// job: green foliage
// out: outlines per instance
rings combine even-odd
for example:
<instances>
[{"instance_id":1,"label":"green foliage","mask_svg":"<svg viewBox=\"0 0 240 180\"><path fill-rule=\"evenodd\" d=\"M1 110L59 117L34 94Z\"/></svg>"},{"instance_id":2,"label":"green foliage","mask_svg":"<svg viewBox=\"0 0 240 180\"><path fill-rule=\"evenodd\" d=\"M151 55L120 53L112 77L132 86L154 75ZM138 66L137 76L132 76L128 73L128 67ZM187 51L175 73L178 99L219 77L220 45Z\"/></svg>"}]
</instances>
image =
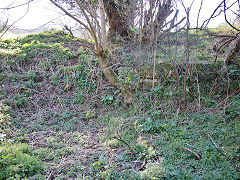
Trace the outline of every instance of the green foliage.
<instances>
[{"instance_id":1,"label":"green foliage","mask_svg":"<svg viewBox=\"0 0 240 180\"><path fill-rule=\"evenodd\" d=\"M43 170L43 164L37 157L32 155L33 151L32 147L26 144L4 144L0 146L0 179L4 180L5 179L20 179L35 175L41 173Z\"/></svg>"},{"instance_id":2,"label":"green foliage","mask_svg":"<svg viewBox=\"0 0 240 180\"><path fill-rule=\"evenodd\" d=\"M54 76L53 74L50 78L50 83L55 86L59 85L61 81L59 75L54 74Z\"/></svg>"},{"instance_id":3,"label":"green foliage","mask_svg":"<svg viewBox=\"0 0 240 180\"><path fill-rule=\"evenodd\" d=\"M127 116L129 115L123 114L126 116L124 117L123 117L117 113L124 113L122 112L118 112L116 111L108 114L104 117L103 118L104 125L106 126L105 133L105 138L110 139L112 139L112 137L119 136L123 139L127 141L131 141L136 138L138 137L137 132L134 125L135 121L136 121L134 117L130 118L131 115ZM113 115L112 113L114 113L114 117ZM117 115L119 116L116 116Z\"/></svg>"},{"instance_id":4,"label":"green foliage","mask_svg":"<svg viewBox=\"0 0 240 180\"><path fill-rule=\"evenodd\" d=\"M173 129L176 125L174 122L170 123L171 122L165 123L161 120L154 121L151 117L149 117L145 120L141 120L139 124L139 128L140 128L142 132L149 133L158 133L165 130Z\"/></svg>"},{"instance_id":5,"label":"green foliage","mask_svg":"<svg viewBox=\"0 0 240 180\"><path fill-rule=\"evenodd\" d=\"M1 75L5 75L4 79L7 81L10 80L12 82L17 82L23 79L24 77L24 75L20 74L8 73L4 73Z\"/></svg>"},{"instance_id":6,"label":"green foliage","mask_svg":"<svg viewBox=\"0 0 240 180\"><path fill-rule=\"evenodd\" d=\"M94 90L96 86L96 82L91 80L91 78L89 75L92 70L91 63L92 63L91 58L92 58L92 54L89 49L84 50L83 48L80 48L77 53L78 55L78 63L77 65L65 66L61 67L60 70L61 75L63 74L64 78L65 76L66 87L72 87L72 86L76 87L81 90L84 90L89 89L87 90L92 91Z\"/></svg>"},{"instance_id":7,"label":"green foliage","mask_svg":"<svg viewBox=\"0 0 240 180\"><path fill-rule=\"evenodd\" d=\"M75 93L73 99L73 103L76 104L83 104L85 102L85 98L84 98L83 94L77 93Z\"/></svg>"},{"instance_id":8,"label":"green foliage","mask_svg":"<svg viewBox=\"0 0 240 180\"><path fill-rule=\"evenodd\" d=\"M25 63L27 63L25 62L31 63L30 60L34 58L37 58L42 57L43 59L41 62L40 66L45 70L49 70L51 68L55 69L57 66L65 63L70 59L76 56L74 55L76 54L72 53L69 49L63 47L63 45L59 43L47 45L48 44L41 43L38 41L33 40L31 43L27 43L22 45L22 49L21 47L22 53L26 53L26 57L23 59L18 59L21 61Z\"/></svg>"},{"instance_id":9,"label":"green foliage","mask_svg":"<svg viewBox=\"0 0 240 180\"><path fill-rule=\"evenodd\" d=\"M143 143L138 143L140 144L133 144L130 150L133 152L135 157L131 157L134 158L144 160L150 160L156 157L156 155L157 155L155 150L153 150L153 147L149 147Z\"/></svg>"},{"instance_id":10,"label":"green foliage","mask_svg":"<svg viewBox=\"0 0 240 180\"><path fill-rule=\"evenodd\" d=\"M127 170L124 172L119 171L116 166L111 167L109 163L109 158L101 154L94 162L90 164L91 170L91 177L95 177L94 178L103 180L106 179L141 179L141 177L137 173L133 171L129 171Z\"/></svg>"},{"instance_id":11,"label":"green foliage","mask_svg":"<svg viewBox=\"0 0 240 180\"><path fill-rule=\"evenodd\" d=\"M76 117L77 113L72 112L68 110L63 110L59 112L57 112L49 111L46 116L44 122L46 123L44 123L42 128L46 128L44 127L51 125L51 129L52 128L57 131L60 130L65 130L69 131L74 130L79 119ZM40 122L36 123L39 124L39 123Z\"/></svg>"},{"instance_id":12,"label":"green foliage","mask_svg":"<svg viewBox=\"0 0 240 180\"><path fill-rule=\"evenodd\" d=\"M19 94L21 95L16 95L10 100L5 100L4 103L14 108L20 108L18 109L25 108L29 105L29 101L27 96L29 95L23 94Z\"/></svg>"},{"instance_id":13,"label":"green foliage","mask_svg":"<svg viewBox=\"0 0 240 180\"><path fill-rule=\"evenodd\" d=\"M5 105L0 104L0 133L1 137L0 138L0 142L3 139L4 135L4 134L6 131L7 130L8 130L11 124L11 118L10 114L9 110L10 112L10 107Z\"/></svg>"},{"instance_id":14,"label":"green foliage","mask_svg":"<svg viewBox=\"0 0 240 180\"><path fill-rule=\"evenodd\" d=\"M164 163L162 159L157 162L151 163L151 162L146 164L146 169L141 172L140 173L141 177L144 179L148 179L155 180L163 178L164 170Z\"/></svg>"},{"instance_id":15,"label":"green foliage","mask_svg":"<svg viewBox=\"0 0 240 180\"><path fill-rule=\"evenodd\" d=\"M95 110L90 110L86 112L86 119L89 119L96 118L96 114Z\"/></svg>"},{"instance_id":16,"label":"green foliage","mask_svg":"<svg viewBox=\"0 0 240 180\"><path fill-rule=\"evenodd\" d=\"M34 151L34 153L37 157L43 161L49 162L53 161L54 162L59 162L62 158L72 154L72 151L62 143L60 142L55 142L55 139L52 139L52 141L49 137L49 147L43 148L38 149Z\"/></svg>"},{"instance_id":17,"label":"green foliage","mask_svg":"<svg viewBox=\"0 0 240 180\"><path fill-rule=\"evenodd\" d=\"M229 66L228 67L229 76L232 78L240 79L240 72L239 67L240 69L240 63L238 65L236 64L232 64ZM238 60L240 62L240 59L239 57Z\"/></svg>"},{"instance_id":18,"label":"green foliage","mask_svg":"<svg viewBox=\"0 0 240 180\"><path fill-rule=\"evenodd\" d=\"M64 42L73 41L74 39L68 34L63 31L57 30L53 30L49 31L45 31L37 34L32 34L20 39L21 40L20 43L22 44L31 43L32 41L33 40L38 41L44 43L53 43Z\"/></svg>"},{"instance_id":19,"label":"green foliage","mask_svg":"<svg viewBox=\"0 0 240 180\"><path fill-rule=\"evenodd\" d=\"M206 179L221 179L224 177L228 177L228 179L238 179L237 170L239 164L237 161L239 157L239 149L236 137L240 136L238 116L232 115L235 120L231 123L225 122L223 114L193 114L181 116L167 115L163 112L154 110L146 111L143 115L141 110L137 109L143 117L138 119L138 121L127 121L127 116L126 112L122 111L122 118L105 117L105 121L108 123L105 130L109 137L118 137L125 141L130 146L126 146L134 153L130 155L129 154L119 155L118 161L126 163L138 159L151 161L156 158L165 159L163 164L161 162L161 166L157 165L149 164L144 171L139 173L143 179L157 179L161 178L180 179L192 178L195 179L201 178ZM156 137L151 146L146 145L145 142L140 143L136 143L138 134L134 134L139 131L142 136L147 136L149 134ZM188 151L179 150L175 147L186 147L201 155L201 161L196 160L196 157ZM125 143L113 142L107 141L107 145L112 148L126 145ZM232 101L234 102L231 107L237 108L233 112L238 112L239 105L235 102L239 99L238 97ZM158 168L161 173L154 174L157 170L153 168ZM201 169L201 171L194 171L194 169ZM134 116L129 114L132 120ZM150 143L153 139L149 139ZM127 130L128 134L125 133ZM163 156L160 158L159 155Z\"/></svg>"},{"instance_id":20,"label":"green foliage","mask_svg":"<svg viewBox=\"0 0 240 180\"><path fill-rule=\"evenodd\" d=\"M227 119L230 120L235 120L233 119L239 120L240 118L240 95L236 96L232 98L230 103L228 107L225 112L226 116Z\"/></svg>"},{"instance_id":21,"label":"green foliage","mask_svg":"<svg viewBox=\"0 0 240 180\"><path fill-rule=\"evenodd\" d=\"M7 26L7 23L8 21L5 22L1 20L0 23L0 33L1 33L6 30Z\"/></svg>"},{"instance_id":22,"label":"green foliage","mask_svg":"<svg viewBox=\"0 0 240 180\"><path fill-rule=\"evenodd\" d=\"M167 164L166 171L169 177L176 178L189 178L187 177L197 178L201 177L205 179L220 179L224 177L227 177L231 179L236 179L237 175L236 173L235 164L230 162L233 160L229 160L229 157L224 155L226 153L223 149L229 146L232 146L237 142L234 140L229 141L231 136L238 132L230 131L228 130L232 129L232 125L227 125L222 119L219 115L213 114L191 114L193 115L178 118L178 124L175 128L169 129L166 131L161 131L160 136L164 136L165 138L161 140L156 141L154 145L160 145L161 143L162 148L159 153L163 153ZM175 149L178 146L186 146L198 153L202 155L201 163L197 163L197 162L192 155L187 153L188 152L179 151ZM201 170L191 174L192 167L196 168L200 168ZM183 169L179 168L181 164L185 164L185 167ZM187 120L191 121L184 125L181 124L187 121ZM215 166L210 166L211 162L215 164ZM221 148L217 147L221 144ZM167 150L168 154L164 154Z\"/></svg>"},{"instance_id":23,"label":"green foliage","mask_svg":"<svg viewBox=\"0 0 240 180\"><path fill-rule=\"evenodd\" d=\"M233 30L230 26L226 25L221 25L215 28L209 28L210 31L214 33L220 34L224 34L227 35L225 34L232 35L233 34L235 30ZM237 27L239 26L238 24Z\"/></svg>"},{"instance_id":24,"label":"green foliage","mask_svg":"<svg viewBox=\"0 0 240 180\"><path fill-rule=\"evenodd\" d=\"M124 144L121 143L123 142L118 141L120 140L114 139L109 139L111 140L107 140L105 143L106 146L113 147L118 147Z\"/></svg>"},{"instance_id":25,"label":"green foliage","mask_svg":"<svg viewBox=\"0 0 240 180\"><path fill-rule=\"evenodd\" d=\"M91 50L85 48L90 42L74 39L62 31L48 31L41 33L27 36L23 38L0 41L0 79L1 83L0 92L0 99L13 109L11 114L6 104L0 108L0 125L1 129L0 142L4 150L11 146L18 152L11 151L5 160L9 163L10 168L4 169L4 178L17 179L47 179L50 172L57 179L225 179L239 179L239 156L240 152L238 139L240 135L239 108L239 96L230 97L230 102L224 108L226 114L222 114L222 109L217 106L225 97L228 81L226 73L221 71L223 62L211 64L211 50L207 50L211 44L210 40L197 41L197 31L190 33L190 41L197 42L196 47L191 47L189 70L187 78L187 92L188 110L186 114L179 109L177 79L171 60L165 51L175 52L175 47L166 47L167 42L161 42L161 50L157 50L156 83L152 89L153 64L148 61L154 56L147 46L137 55L128 49L117 50L118 55L111 59L110 63L115 63L115 57L120 57L121 67L116 69L120 91L116 91L102 83L102 73ZM180 38L175 61L179 74L181 95L183 92L185 65L183 55L185 55L184 38ZM236 91L239 85L239 67L231 64L228 68L230 80L229 95ZM129 89L133 92L136 103L130 108L121 105L121 99L119 92L124 92ZM27 146L23 144L3 144L8 137L8 131L10 125L14 127L14 133L10 134L15 143L33 143L37 150L18 150L18 146ZM35 162L39 159L49 163L49 168L43 173L42 166L38 169ZM200 155L202 160L197 160L194 154L178 147L188 148ZM198 84L200 89L201 110L205 109L198 114ZM138 59L142 62L142 66L138 68ZM115 41L124 42L116 36ZM170 43L174 43L175 39L170 38ZM0 150L0 154L7 151ZM181 31L179 35L185 35ZM198 32L204 37L204 33ZM2 169L0 163L0 175Z\"/></svg>"},{"instance_id":26,"label":"green foliage","mask_svg":"<svg viewBox=\"0 0 240 180\"><path fill-rule=\"evenodd\" d=\"M35 81L37 77L37 73L35 71L31 70L29 70L27 74L28 79L34 81Z\"/></svg>"},{"instance_id":27,"label":"green foliage","mask_svg":"<svg viewBox=\"0 0 240 180\"><path fill-rule=\"evenodd\" d=\"M72 142L80 145L84 143L84 140L82 138L80 133L76 131L72 134L71 140Z\"/></svg>"},{"instance_id":28,"label":"green foliage","mask_svg":"<svg viewBox=\"0 0 240 180\"><path fill-rule=\"evenodd\" d=\"M70 59L76 56L76 55L67 48L63 48L63 44L59 43L56 43L56 41L61 42L62 41L48 39L47 36L54 36L54 34L60 37L60 38L64 38L64 36L60 36L62 35L57 32L51 31L40 34L42 33L35 35L30 35L22 39L10 40L1 41L0 48L9 49L11 49L11 53L6 52L3 57L4 57L3 61L9 64L12 63L12 67L14 67L13 65L17 63L18 63L23 66L29 64L35 64L40 62L35 60L38 59L42 59L40 63L41 68L44 70L49 70L65 63ZM44 44L50 41L51 42L55 42L55 43L52 44Z\"/></svg>"},{"instance_id":29,"label":"green foliage","mask_svg":"<svg viewBox=\"0 0 240 180\"><path fill-rule=\"evenodd\" d=\"M106 105L112 104L114 101L114 97L111 95L106 95L101 97L102 102Z\"/></svg>"},{"instance_id":30,"label":"green foliage","mask_svg":"<svg viewBox=\"0 0 240 180\"><path fill-rule=\"evenodd\" d=\"M118 84L120 88L120 89L122 92L126 92L126 90L133 90L138 88L139 87L139 83L140 77L138 75L137 71L134 69L130 67L122 67L118 69L119 74L118 74L117 78L118 80Z\"/></svg>"}]
</instances>

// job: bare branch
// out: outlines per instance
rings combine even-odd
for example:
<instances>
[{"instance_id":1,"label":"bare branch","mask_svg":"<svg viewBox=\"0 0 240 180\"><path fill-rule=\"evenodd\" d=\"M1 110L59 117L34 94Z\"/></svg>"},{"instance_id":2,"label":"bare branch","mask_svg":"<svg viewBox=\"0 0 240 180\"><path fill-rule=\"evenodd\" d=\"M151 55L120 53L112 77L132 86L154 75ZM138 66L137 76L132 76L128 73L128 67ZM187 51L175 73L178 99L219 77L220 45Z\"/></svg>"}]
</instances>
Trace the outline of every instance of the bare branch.
<instances>
[{"instance_id":1,"label":"bare branch","mask_svg":"<svg viewBox=\"0 0 240 180\"><path fill-rule=\"evenodd\" d=\"M88 16L85 11L85 10L81 4L80 4L79 0L75 0L75 1L79 7L83 14L83 15L85 18L89 26L89 30L88 30L92 36L93 40L94 38L96 49L96 51L100 51L99 43L97 38L96 33Z\"/></svg>"},{"instance_id":2,"label":"bare branch","mask_svg":"<svg viewBox=\"0 0 240 180\"><path fill-rule=\"evenodd\" d=\"M198 29L199 19L200 13L202 8L203 2L203 0L201 0L200 8L199 8L197 20L197 27Z\"/></svg>"},{"instance_id":3,"label":"bare branch","mask_svg":"<svg viewBox=\"0 0 240 180\"><path fill-rule=\"evenodd\" d=\"M204 25L205 25L205 27L209 24L210 20L214 18L215 17L217 17L215 16L214 16L217 11L221 6L224 2L223 0L217 7L218 8L215 8L213 12L209 18L208 19L204 21L201 27L202 29ZM221 12L220 10L220 13L216 16L218 16ZM206 23L206 26L205 24Z\"/></svg>"},{"instance_id":4,"label":"bare branch","mask_svg":"<svg viewBox=\"0 0 240 180\"><path fill-rule=\"evenodd\" d=\"M0 8L0 9L7 10L20 7L26 5L30 4L29 3L34 1L35 0L30 0L27 2L13 7L11 7L11 5L8 7L4 8ZM13 3L12 2L12 4L13 4Z\"/></svg>"},{"instance_id":5,"label":"bare branch","mask_svg":"<svg viewBox=\"0 0 240 180\"><path fill-rule=\"evenodd\" d=\"M226 11L226 1L225 0L223 1L224 3L224 14L225 20L227 23L228 24L234 29L238 31L240 31L240 29L237 28L230 23L227 18Z\"/></svg>"},{"instance_id":6,"label":"bare branch","mask_svg":"<svg viewBox=\"0 0 240 180\"><path fill-rule=\"evenodd\" d=\"M54 1L55 0L50 0L50 3L51 1L54 5L60 9L67 15L76 21L80 24L85 28L86 28L87 31L91 32L90 28L85 24L81 21L71 14L61 6Z\"/></svg>"},{"instance_id":7,"label":"bare branch","mask_svg":"<svg viewBox=\"0 0 240 180\"><path fill-rule=\"evenodd\" d=\"M175 147L178 149L182 149L187 151L193 154L197 159L197 160L201 160L201 155L198 154L192 150L188 148L184 147Z\"/></svg>"},{"instance_id":8,"label":"bare branch","mask_svg":"<svg viewBox=\"0 0 240 180\"><path fill-rule=\"evenodd\" d=\"M25 17L29 10L29 5L31 1L32 3L32 0L29 0L27 4L27 10L24 15L19 18L14 22L4 31L0 37L1 39L3 37L10 28L24 17Z\"/></svg>"},{"instance_id":9,"label":"bare branch","mask_svg":"<svg viewBox=\"0 0 240 180\"><path fill-rule=\"evenodd\" d=\"M65 14L60 16L59 16L53 19L38 27L33 30L35 30L39 29L54 21L64 16L65 16Z\"/></svg>"}]
</instances>

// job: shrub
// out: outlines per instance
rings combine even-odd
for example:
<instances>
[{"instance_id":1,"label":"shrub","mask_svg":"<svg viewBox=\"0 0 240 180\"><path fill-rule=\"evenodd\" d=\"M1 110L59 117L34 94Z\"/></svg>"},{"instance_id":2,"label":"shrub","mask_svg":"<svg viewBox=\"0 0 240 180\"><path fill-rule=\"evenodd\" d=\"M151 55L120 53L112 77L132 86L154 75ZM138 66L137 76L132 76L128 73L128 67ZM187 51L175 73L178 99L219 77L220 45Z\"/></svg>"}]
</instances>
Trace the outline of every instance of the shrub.
<instances>
[{"instance_id":1,"label":"shrub","mask_svg":"<svg viewBox=\"0 0 240 180\"><path fill-rule=\"evenodd\" d=\"M18 179L35 175L43 171L43 162L39 161L37 157L31 155L33 151L32 147L26 144L20 144L22 143L18 144L8 144L0 146L0 178L1 180L6 179Z\"/></svg>"}]
</instances>

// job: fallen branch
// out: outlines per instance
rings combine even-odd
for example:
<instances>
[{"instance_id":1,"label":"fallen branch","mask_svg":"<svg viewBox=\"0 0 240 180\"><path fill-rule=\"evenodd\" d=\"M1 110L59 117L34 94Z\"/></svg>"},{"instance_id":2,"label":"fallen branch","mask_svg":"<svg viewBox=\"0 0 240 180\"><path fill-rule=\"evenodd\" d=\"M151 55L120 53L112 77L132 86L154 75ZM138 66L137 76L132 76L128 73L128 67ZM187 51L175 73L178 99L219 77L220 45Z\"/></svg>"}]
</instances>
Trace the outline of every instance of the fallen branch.
<instances>
[{"instance_id":1,"label":"fallen branch","mask_svg":"<svg viewBox=\"0 0 240 180\"><path fill-rule=\"evenodd\" d=\"M227 97L222 101L215 106L218 107L222 105L223 105L223 103L227 101L227 100L231 98L231 96L234 96L239 94L240 90L239 89L237 90L231 94L231 95Z\"/></svg>"},{"instance_id":2,"label":"fallen branch","mask_svg":"<svg viewBox=\"0 0 240 180\"><path fill-rule=\"evenodd\" d=\"M178 149L182 149L187 151L191 153L195 156L197 160L201 160L201 155L198 154L192 150L188 148L184 147L175 147Z\"/></svg>"}]
</instances>

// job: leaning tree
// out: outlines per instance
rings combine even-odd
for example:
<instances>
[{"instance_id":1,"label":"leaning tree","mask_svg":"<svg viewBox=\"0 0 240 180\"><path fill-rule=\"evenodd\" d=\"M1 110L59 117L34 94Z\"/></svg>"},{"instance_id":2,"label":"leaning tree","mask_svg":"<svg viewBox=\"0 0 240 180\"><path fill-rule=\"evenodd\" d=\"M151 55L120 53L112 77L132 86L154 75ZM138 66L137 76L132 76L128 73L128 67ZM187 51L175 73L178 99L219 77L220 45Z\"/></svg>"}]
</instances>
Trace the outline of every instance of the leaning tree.
<instances>
[{"instance_id":1,"label":"leaning tree","mask_svg":"<svg viewBox=\"0 0 240 180\"><path fill-rule=\"evenodd\" d=\"M168 32L173 28L183 21L183 19L178 23L174 23L178 13L177 9L174 14L169 18L173 11L173 0L145 0L147 1L139 0L94 0L90 1L86 0L50 0L53 4L59 8L67 15L79 23L91 36L95 44L95 53L98 59L104 74L111 85L116 88L120 88L116 78L113 73L109 65L109 61L110 55L108 50L109 46L108 41L108 35L114 34L127 39L127 41L131 42L133 37L138 37L139 41L152 42L157 40L161 33ZM132 93L129 89L125 89L122 93L126 103L133 103L133 98ZM133 29L138 31L132 31Z\"/></svg>"}]
</instances>

